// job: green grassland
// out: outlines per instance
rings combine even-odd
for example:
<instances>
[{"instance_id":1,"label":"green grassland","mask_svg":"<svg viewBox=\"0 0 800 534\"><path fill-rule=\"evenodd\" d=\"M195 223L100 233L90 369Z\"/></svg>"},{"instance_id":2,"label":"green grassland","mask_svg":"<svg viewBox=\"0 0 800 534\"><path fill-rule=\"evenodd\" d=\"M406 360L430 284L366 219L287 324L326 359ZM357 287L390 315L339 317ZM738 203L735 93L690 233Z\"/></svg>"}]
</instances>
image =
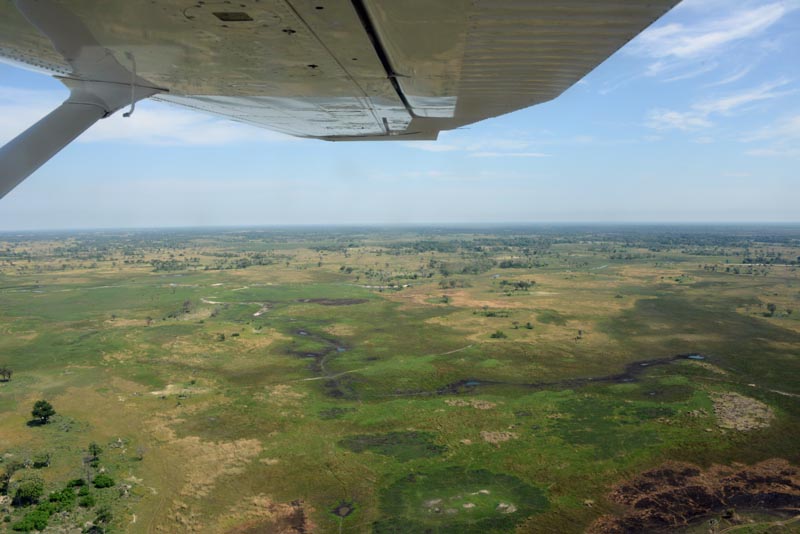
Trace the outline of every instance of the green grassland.
<instances>
[{"instance_id":1,"label":"green grassland","mask_svg":"<svg viewBox=\"0 0 800 534\"><path fill-rule=\"evenodd\" d=\"M41 476L46 488L41 503L72 480L109 473L115 486L91 489L93 506L69 505L48 515L51 528L93 522L110 532L300 532L298 523L309 532L584 532L600 515L624 512L607 495L616 484L671 459L707 466L781 458L800 463L800 228L561 229L425 230L375 229L134 232L110 234L0 236L0 366L13 369L12 379L0 384L0 470L18 461L7 491L10 496L24 476ZM746 431L724 427L715 413L715 393L736 393L770 407L770 423ZM8 531L37 506L14 505L4 500L0 532ZM31 407L40 398L51 402L57 413L47 425L31 424ZM94 441L104 449L94 466L86 466L87 446ZM49 452L50 466L34 467L30 460ZM113 514L105 523L95 518L104 507Z\"/></svg>"}]
</instances>

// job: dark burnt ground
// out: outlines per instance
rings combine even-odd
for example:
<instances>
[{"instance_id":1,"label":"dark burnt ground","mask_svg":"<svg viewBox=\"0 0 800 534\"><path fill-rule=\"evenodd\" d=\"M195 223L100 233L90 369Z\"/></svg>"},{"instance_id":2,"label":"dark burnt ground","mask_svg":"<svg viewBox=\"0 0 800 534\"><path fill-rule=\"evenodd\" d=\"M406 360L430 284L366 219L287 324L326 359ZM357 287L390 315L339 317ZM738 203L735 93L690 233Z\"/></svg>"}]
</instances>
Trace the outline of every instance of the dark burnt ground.
<instances>
[{"instance_id":1,"label":"dark burnt ground","mask_svg":"<svg viewBox=\"0 0 800 534\"><path fill-rule=\"evenodd\" d=\"M331 373L326 364L337 355L348 349L338 340L320 335L305 329L295 331L296 335L315 344L315 349L311 351L304 351L291 348L286 352L295 357L308 360L308 370L325 379L322 383L325 394L335 399L357 399L357 394L352 386L354 378L343 374L338 375Z\"/></svg>"},{"instance_id":2,"label":"dark burnt ground","mask_svg":"<svg viewBox=\"0 0 800 534\"><path fill-rule=\"evenodd\" d=\"M446 447L436 444L434 440L435 436L427 432L409 431L399 431L382 434L366 434L349 436L339 441L339 445L357 453L368 451L378 454L394 457L398 462L404 462L420 458L429 458L439 456L446 452Z\"/></svg>"},{"instance_id":3,"label":"dark burnt ground","mask_svg":"<svg viewBox=\"0 0 800 534\"><path fill-rule=\"evenodd\" d=\"M589 529L590 534L608 534L640 532L664 532L687 526L691 522L723 512L733 514L737 510L752 510L781 512L796 514L800 504L800 470L783 459L776 458L750 466L739 465L729 466L715 465L705 471L692 464L671 462L643 473L616 487L609 496L611 501L624 507L625 511L617 516L609 515L600 517Z\"/></svg>"},{"instance_id":4,"label":"dark burnt ground","mask_svg":"<svg viewBox=\"0 0 800 534\"><path fill-rule=\"evenodd\" d=\"M343 518L347 517L353 513L355 509L355 504L352 502L341 501L331 512L338 517Z\"/></svg>"},{"instance_id":5,"label":"dark burnt ground","mask_svg":"<svg viewBox=\"0 0 800 534\"><path fill-rule=\"evenodd\" d=\"M308 299L298 299L298 302L305 303L312 303L327 306L347 306L360 304L368 302L368 299L346 298L335 299L321 298L310 298Z\"/></svg>"}]
</instances>

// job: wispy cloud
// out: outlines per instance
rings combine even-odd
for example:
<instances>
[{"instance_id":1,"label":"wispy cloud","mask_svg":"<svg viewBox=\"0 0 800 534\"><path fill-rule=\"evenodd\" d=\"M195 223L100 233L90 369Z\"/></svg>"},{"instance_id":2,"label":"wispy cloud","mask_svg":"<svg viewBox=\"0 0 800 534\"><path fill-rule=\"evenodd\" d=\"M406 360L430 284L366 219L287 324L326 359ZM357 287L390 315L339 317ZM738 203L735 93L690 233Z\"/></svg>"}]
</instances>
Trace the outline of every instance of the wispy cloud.
<instances>
[{"instance_id":1,"label":"wispy cloud","mask_svg":"<svg viewBox=\"0 0 800 534\"><path fill-rule=\"evenodd\" d=\"M760 148L748 150L744 153L750 156L761 157L786 157L795 158L800 157L800 148L788 148L768 147L766 148Z\"/></svg>"},{"instance_id":2,"label":"wispy cloud","mask_svg":"<svg viewBox=\"0 0 800 534\"><path fill-rule=\"evenodd\" d=\"M728 114L740 108L756 102L773 99L794 93L794 90L777 90L789 84L789 80L779 80L777 81L764 83L750 89L720 97L706 100L694 105L693 108L703 115L707 116L713 114Z\"/></svg>"},{"instance_id":3,"label":"wispy cloud","mask_svg":"<svg viewBox=\"0 0 800 534\"><path fill-rule=\"evenodd\" d=\"M778 139L787 140L800 140L800 114L797 114L783 117L768 126L762 128L744 138L745 141L752 141Z\"/></svg>"},{"instance_id":4,"label":"wispy cloud","mask_svg":"<svg viewBox=\"0 0 800 534\"><path fill-rule=\"evenodd\" d=\"M747 108L751 104L781 97L796 92L792 89L781 89L790 84L788 80L771 81L752 88L718 97L705 99L692 105L689 111L678 111L660 108L652 110L648 113L646 123L649 127L660 130L678 129L686 131L709 127L713 125L711 118L716 115L728 116Z\"/></svg>"},{"instance_id":5,"label":"wispy cloud","mask_svg":"<svg viewBox=\"0 0 800 534\"><path fill-rule=\"evenodd\" d=\"M448 152L462 150L462 148L455 145L442 143L438 141L413 141L411 142L405 142L404 145L408 147L429 152Z\"/></svg>"},{"instance_id":6,"label":"wispy cloud","mask_svg":"<svg viewBox=\"0 0 800 534\"><path fill-rule=\"evenodd\" d=\"M78 142L113 142L152 145L179 146L204 146L242 143L287 141L294 139L286 135L174 107L166 104L153 102L140 102L131 118L123 118L121 112L98 122L79 138ZM4 87L0 86L0 116L4 117L0 124L0 144L10 140L57 107L67 96L66 92L32 90Z\"/></svg>"},{"instance_id":7,"label":"wispy cloud","mask_svg":"<svg viewBox=\"0 0 800 534\"><path fill-rule=\"evenodd\" d=\"M710 8L707 2L684 2L676 9L674 18L680 18L680 14L686 11L702 11L689 18L690 22L672 22L651 28L639 35L626 49L628 53L651 60L642 74L649 77L657 77L667 82L684 80L707 74L720 68L730 68L731 57L728 53L736 46L747 43L748 49L738 48L742 53L736 55L737 68L734 73L711 85L724 85L739 80L748 74L754 65L762 59L765 53L755 40L763 40L766 31L799 6L797 0L781 0L759 5L748 2L739 2L734 6L727 2L720 2ZM726 13L723 17L718 13Z\"/></svg>"},{"instance_id":8,"label":"wispy cloud","mask_svg":"<svg viewBox=\"0 0 800 534\"><path fill-rule=\"evenodd\" d=\"M711 126L712 124L709 120L695 112L681 112L665 109L654 109L649 112L646 121L646 125L653 129L662 130L674 129L688 131Z\"/></svg>"},{"instance_id":9,"label":"wispy cloud","mask_svg":"<svg viewBox=\"0 0 800 534\"><path fill-rule=\"evenodd\" d=\"M757 142L764 142L765 146L750 149L745 152L747 155L761 157L789 157L793 158L800 157L800 113L783 117L770 124L746 136L741 140L748 143Z\"/></svg>"},{"instance_id":10,"label":"wispy cloud","mask_svg":"<svg viewBox=\"0 0 800 534\"><path fill-rule=\"evenodd\" d=\"M538 152L496 152L486 151L484 152L475 152L469 155L472 157L482 157L486 158L501 157L510 157L535 158L548 157L549 154Z\"/></svg>"},{"instance_id":11,"label":"wispy cloud","mask_svg":"<svg viewBox=\"0 0 800 534\"><path fill-rule=\"evenodd\" d=\"M753 67L752 64L744 67L737 70L728 76L717 81L705 85L705 87L713 87L725 85L733 83L741 79L745 76L751 71Z\"/></svg>"},{"instance_id":12,"label":"wispy cloud","mask_svg":"<svg viewBox=\"0 0 800 534\"><path fill-rule=\"evenodd\" d=\"M654 58L694 58L717 50L729 43L759 34L782 18L790 8L783 2L776 2L743 10L721 19L703 21L693 25L686 25L679 23L672 23L650 29L642 33L632 44L632 51Z\"/></svg>"},{"instance_id":13,"label":"wispy cloud","mask_svg":"<svg viewBox=\"0 0 800 534\"><path fill-rule=\"evenodd\" d=\"M404 144L408 147L429 152L462 152L469 157L486 158L500 158L504 157L525 158L546 157L550 155L529 149L535 144L531 141L521 139L501 138L489 139L478 142L458 132L451 133L443 132L441 137L450 138L445 142L440 141L434 142L409 142Z\"/></svg>"}]
</instances>

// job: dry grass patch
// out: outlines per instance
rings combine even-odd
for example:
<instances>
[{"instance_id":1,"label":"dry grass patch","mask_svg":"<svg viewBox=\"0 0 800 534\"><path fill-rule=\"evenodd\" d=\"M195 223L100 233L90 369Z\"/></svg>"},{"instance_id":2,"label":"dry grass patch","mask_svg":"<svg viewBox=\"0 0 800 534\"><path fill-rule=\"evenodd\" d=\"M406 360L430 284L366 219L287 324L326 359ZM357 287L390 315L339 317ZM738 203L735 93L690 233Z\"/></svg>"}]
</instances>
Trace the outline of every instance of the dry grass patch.
<instances>
[{"instance_id":1,"label":"dry grass patch","mask_svg":"<svg viewBox=\"0 0 800 534\"><path fill-rule=\"evenodd\" d=\"M168 446L180 449L188 461L184 473L184 483L179 495L186 497L203 497L209 494L213 489L217 479L223 476L239 474L244 472L247 465L262 452L262 445L260 441L255 439L242 439L230 442L218 442L204 441L196 436L188 436L172 441Z\"/></svg>"},{"instance_id":2,"label":"dry grass patch","mask_svg":"<svg viewBox=\"0 0 800 534\"><path fill-rule=\"evenodd\" d=\"M311 511L303 501L293 501L289 503L276 503L266 495L260 494L248 499L232 508L229 513L223 515L218 523L221 532L226 532L230 534L254 534L259 533L282 534L296 534L316 532L316 526L308 520L308 515Z\"/></svg>"},{"instance_id":3,"label":"dry grass patch","mask_svg":"<svg viewBox=\"0 0 800 534\"><path fill-rule=\"evenodd\" d=\"M485 442L496 445L517 438L518 434L513 432L499 431L481 431L480 434L481 437Z\"/></svg>"},{"instance_id":4,"label":"dry grass patch","mask_svg":"<svg viewBox=\"0 0 800 534\"><path fill-rule=\"evenodd\" d=\"M265 387L269 395L269 401L280 406L286 406L297 405L302 399L306 397L306 393L295 391L290 385L284 384L277 384L279 385Z\"/></svg>"},{"instance_id":5,"label":"dry grass patch","mask_svg":"<svg viewBox=\"0 0 800 534\"><path fill-rule=\"evenodd\" d=\"M686 360L689 364L694 366L701 367L713 373L723 375L727 375L728 373L727 371L719 367L714 365L707 362L700 361L694 360Z\"/></svg>"},{"instance_id":6,"label":"dry grass patch","mask_svg":"<svg viewBox=\"0 0 800 534\"><path fill-rule=\"evenodd\" d=\"M330 325L323 328L325 332L337 338L346 337L353 337L356 333L356 329L349 325L345 324L338 323L336 324Z\"/></svg>"},{"instance_id":7,"label":"dry grass patch","mask_svg":"<svg viewBox=\"0 0 800 534\"><path fill-rule=\"evenodd\" d=\"M243 336L238 338L232 344L242 352L249 353L267 348L277 342L286 341L290 340L290 337L273 329L263 329L252 335Z\"/></svg>"},{"instance_id":8,"label":"dry grass patch","mask_svg":"<svg viewBox=\"0 0 800 534\"><path fill-rule=\"evenodd\" d=\"M711 397L714 404L714 411L718 421L718 426L722 428L740 431L748 431L768 427L774 417L774 411L763 402L732 392L712 393Z\"/></svg>"},{"instance_id":9,"label":"dry grass patch","mask_svg":"<svg viewBox=\"0 0 800 534\"><path fill-rule=\"evenodd\" d=\"M494 408L498 405L493 402L477 399L471 399L467 400L463 399L448 399L444 401L447 405L457 407L470 407L481 410L486 410Z\"/></svg>"}]
</instances>

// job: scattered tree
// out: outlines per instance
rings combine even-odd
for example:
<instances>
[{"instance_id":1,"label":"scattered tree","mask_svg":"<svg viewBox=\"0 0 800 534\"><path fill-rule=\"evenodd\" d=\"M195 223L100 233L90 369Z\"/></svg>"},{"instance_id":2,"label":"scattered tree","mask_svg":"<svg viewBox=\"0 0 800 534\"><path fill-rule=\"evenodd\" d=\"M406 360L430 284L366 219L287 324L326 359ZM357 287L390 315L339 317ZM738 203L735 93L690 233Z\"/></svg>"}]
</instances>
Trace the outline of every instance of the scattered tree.
<instances>
[{"instance_id":1,"label":"scattered tree","mask_svg":"<svg viewBox=\"0 0 800 534\"><path fill-rule=\"evenodd\" d=\"M13 499L14 504L20 506L25 506L36 503L44 491L44 482L42 478L36 475L27 475L19 481Z\"/></svg>"},{"instance_id":2,"label":"scattered tree","mask_svg":"<svg viewBox=\"0 0 800 534\"><path fill-rule=\"evenodd\" d=\"M52 416L56 414L55 410L51 404L45 400L38 400L34 405L32 412L33 417L37 419L42 424L46 424Z\"/></svg>"},{"instance_id":3,"label":"scattered tree","mask_svg":"<svg viewBox=\"0 0 800 534\"><path fill-rule=\"evenodd\" d=\"M91 442L88 447L87 449L93 460L97 460L99 456L102 451L102 448L95 442Z\"/></svg>"},{"instance_id":4,"label":"scattered tree","mask_svg":"<svg viewBox=\"0 0 800 534\"><path fill-rule=\"evenodd\" d=\"M490 338L495 339L500 339L507 338L507 336L503 331L499 330L496 331L490 335Z\"/></svg>"},{"instance_id":5,"label":"scattered tree","mask_svg":"<svg viewBox=\"0 0 800 534\"><path fill-rule=\"evenodd\" d=\"M23 464L21 462L12 459L5 462L4 471L0 476L0 494L6 495L8 494L10 481L14 474L19 470L23 468Z\"/></svg>"},{"instance_id":6,"label":"scattered tree","mask_svg":"<svg viewBox=\"0 0 800 534\"><path fill-rule=\"evenodd\" d=\"M96 518L95 519L95 524L106 524L110 523L113 519L113 514L111 508L108 506L103 506L98 509Z\"/></svg>"},{"instance_id":7,"label":"scattered tree","mask_svg":"<svg viewBox=\"0 0 800 534\"><path fill-rule=\"evenodd\" d=\"M0 367L0 381L2 381L6 382L10 381L13 374L13 372L10 368L4 367Z\"/></svg>"},{"instance_id":8,"label":"scattered tree","mask_svg":"<svg viewBox=\"0 0 800 534\"><path fill-rule=\"evenodd\" d=\"M32 457L32 467L37 468L37 469L42 468L49 467L51 459L51 455L49 452L40 453Z\"/></svg>"}]
</instances>

